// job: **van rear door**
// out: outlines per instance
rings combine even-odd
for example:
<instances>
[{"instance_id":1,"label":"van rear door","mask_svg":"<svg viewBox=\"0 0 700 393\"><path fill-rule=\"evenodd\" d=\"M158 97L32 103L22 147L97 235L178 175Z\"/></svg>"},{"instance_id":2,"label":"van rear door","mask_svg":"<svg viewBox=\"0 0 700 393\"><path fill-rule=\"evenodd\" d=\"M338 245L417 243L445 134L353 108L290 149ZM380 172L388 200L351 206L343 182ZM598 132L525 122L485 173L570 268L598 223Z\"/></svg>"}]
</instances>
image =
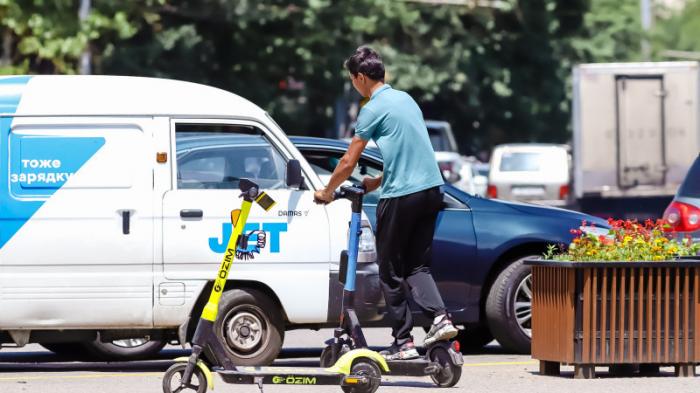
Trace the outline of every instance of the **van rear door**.
<instances>
[{"instance_id":1,"label":"van rear door","mask_svg":"<svg viewBox=\"0 0 700 393\"><path fill-rule=\"evenodd\" d=\"M150 152L151 119L54 117L30 118L29 117L3 118L0 128L0 159L5 170L0 174L0 323L3 328L126 327L152 327L153 287L153 171L156 157Z\"/></svg>"}]
</instances>

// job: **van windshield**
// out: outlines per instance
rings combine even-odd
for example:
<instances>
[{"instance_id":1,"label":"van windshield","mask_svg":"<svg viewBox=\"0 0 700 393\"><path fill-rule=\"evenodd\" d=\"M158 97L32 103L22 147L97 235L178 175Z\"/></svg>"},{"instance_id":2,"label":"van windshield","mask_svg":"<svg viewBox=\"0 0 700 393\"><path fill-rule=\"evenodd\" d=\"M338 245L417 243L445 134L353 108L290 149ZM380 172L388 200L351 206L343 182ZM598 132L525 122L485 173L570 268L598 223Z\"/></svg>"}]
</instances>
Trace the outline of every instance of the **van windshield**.
<instances>
[{"instance_id":1,"label":"van windshield","mask_svg":"<svg viewBox=\"0 0 700 393\"><path fill-rule=\"evenodd\" d=\"M692 165L689 170L682 184L679 189L678 194L679 196L686 197L700 198L700 158L697 158Z\"/></svg>"}]
</instances>

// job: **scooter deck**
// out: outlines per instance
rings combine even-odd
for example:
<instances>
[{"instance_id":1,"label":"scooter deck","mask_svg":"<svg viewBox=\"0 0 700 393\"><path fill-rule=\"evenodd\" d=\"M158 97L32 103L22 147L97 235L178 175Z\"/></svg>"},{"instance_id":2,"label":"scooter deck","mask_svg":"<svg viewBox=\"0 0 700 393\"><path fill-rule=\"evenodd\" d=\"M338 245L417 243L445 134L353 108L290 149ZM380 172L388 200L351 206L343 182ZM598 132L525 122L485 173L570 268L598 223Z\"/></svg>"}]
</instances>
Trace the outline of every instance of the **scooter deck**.
<instances>
[{"instance_id":1,"label":"scooter deck","mask_svg":"<svg viewBox=\"0 0 700 393\"><path fill-rule=\"evenodd\" d=\"M439 371L440 367L438 363L430 361L424 358L416 358L418 359L404 360L387 360L387 364L389 368L389 372L383 373L386 375L419 376L425 376L437 373Z\"/></svg>"},{"instance_id":2,"label":"scooter deck","mask_svg":"<svg viewBox=\"0 0 700 393\"><path fill-rule=\"evenodd\" d=\"M289 367L236 367L236 370L225 370L221 369L215 370L225 382L239 384L250 384L257 383L260 378L263 383L297 385L339 385L345 383L346 375L319 368Z\"/></svg>"}]
</instances>

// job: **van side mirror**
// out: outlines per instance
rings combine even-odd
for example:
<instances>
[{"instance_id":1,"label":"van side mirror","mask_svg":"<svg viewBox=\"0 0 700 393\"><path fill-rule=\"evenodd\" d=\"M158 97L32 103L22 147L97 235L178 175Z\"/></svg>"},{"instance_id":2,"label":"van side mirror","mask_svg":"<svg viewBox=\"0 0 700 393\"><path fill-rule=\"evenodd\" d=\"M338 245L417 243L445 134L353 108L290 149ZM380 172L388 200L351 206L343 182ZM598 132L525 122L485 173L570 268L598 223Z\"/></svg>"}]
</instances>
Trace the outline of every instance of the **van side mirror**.
<instances>
[{"instance_id":1,"label":"van side mirror","mask_svg":"<svg viewBox=\"0 0 700 393\"><path fill-rule=\"evenodd\" d=\"M286 186L293 188L301 188L303 181L303 177L301 171L301 166L299 161L295 159L287 161Z\"/></svg>"}]
</instances>

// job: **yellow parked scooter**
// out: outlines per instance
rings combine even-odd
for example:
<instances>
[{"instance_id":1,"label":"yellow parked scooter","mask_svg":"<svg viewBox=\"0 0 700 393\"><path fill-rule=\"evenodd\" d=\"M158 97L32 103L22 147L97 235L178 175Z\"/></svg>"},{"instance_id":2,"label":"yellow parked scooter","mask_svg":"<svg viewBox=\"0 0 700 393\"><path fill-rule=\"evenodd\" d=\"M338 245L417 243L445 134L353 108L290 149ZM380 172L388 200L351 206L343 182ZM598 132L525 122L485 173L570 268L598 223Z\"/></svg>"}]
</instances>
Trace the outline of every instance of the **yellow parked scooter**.
<instances>
[{"instance_id":1,"label":"yellow parked scooter","mask_svg":"<svg viewBox=\"0 0 700 393\"><path fill-rule=\"evenodd\" d=\"M260 190L257 184L247 179L241 179L239 186L243 200L241 209L232 211L231 218L234 229L215 280L209 300L202 312L191 343L193 353L188 357L179 358L166 372L163 379L163 393L195 392L204 393L208 388L213 389L213 371L219 374L224 382L234 384L256 384L262 390L264 383L291 385L340 385L344 392L361 393L374 393L380 385L382 371L388 372L389 368L384 358L376 352L364 348L352 350L342 355L332 366L324 368L276 367L246 367L236 366L228 356L214 332L214 324L217 317L219 302L238 248L246 249L247 238L242 232L247 220L253 201L267 211L275 204L270 196ZM357 229L349 232L349 251L356 250L360 233L358 220L352 219L353 224L357 220ZM340 193L336 193L336 199L343 198L351 199L352 193L344 186ZM347 266L346 276L354 283L355 273L355 265ZM352 308L352 302L344 302L342 314L348 308ZM201 358L205 350L210 363ZM356 206L353 202L353 213Z\"/></svg>"}]
</instances>

